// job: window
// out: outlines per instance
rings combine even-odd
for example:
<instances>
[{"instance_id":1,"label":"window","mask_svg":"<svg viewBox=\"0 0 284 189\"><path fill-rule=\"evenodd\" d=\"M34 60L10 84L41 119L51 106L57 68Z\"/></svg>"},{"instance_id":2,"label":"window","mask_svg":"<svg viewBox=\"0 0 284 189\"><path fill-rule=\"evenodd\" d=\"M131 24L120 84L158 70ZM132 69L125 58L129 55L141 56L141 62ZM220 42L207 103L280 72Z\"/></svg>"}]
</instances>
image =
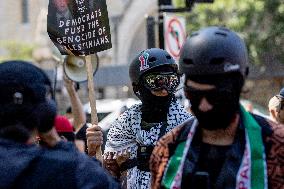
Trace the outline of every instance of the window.
<instances>
[{"instance_id":1,"label":"window","mask_svg":"<svg viewBox=\"0 0 284 189\"><path fill-rule=\"evenodd\" d=\"M28 12L29 14L28 9L28 0L22 0L22 23L28 23L29 21L29 15Z\"/></svg>"}]
</instances>

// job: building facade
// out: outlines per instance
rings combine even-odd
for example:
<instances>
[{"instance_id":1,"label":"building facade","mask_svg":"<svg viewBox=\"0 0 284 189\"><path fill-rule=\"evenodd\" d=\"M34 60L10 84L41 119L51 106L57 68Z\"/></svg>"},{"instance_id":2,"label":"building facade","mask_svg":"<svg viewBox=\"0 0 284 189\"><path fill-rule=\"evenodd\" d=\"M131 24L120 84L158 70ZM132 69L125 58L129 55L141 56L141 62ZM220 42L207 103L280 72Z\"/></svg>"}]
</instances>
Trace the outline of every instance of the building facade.
<instances>
[{"instance_id":1,"label":"building facade","mask_svg":"<svg viewBox=\"0 0 284 189\"><path fill-rule=\"evenodd\" d=\"M139 52L147 47L146 28L145 15L157 16L157 1L149 0L106 0L108 8L109 19L112 39L112 48L108 50L98 53L100 62L100 67L98 72L95 76L95 87L98 93L98 98L123 98L132 96L130 81L128 77L128 65L133 57ZM0 0L0 20L1 24L0 31L0 56L8 53L6 48L2 44L8 41L12 41L25 44L34 45L33 54L33 62L37 62L42 69L48 69L52 79L52 71L55 66L54 61L51 57L54 55L61 57L59 53L49 38L46 30L47 26L47 17L49 0L18 0L14 1L8 0ZM62 67L59 66L57 75L59 88L63 87L62 84ZM87 90L83 90L80 95L84 101L87 101ZM60 103L65 100L68 101L68 99L60 94L58 98ZM85 88L85 84L82 84L82 88Z\"/></svg>"},{"instance_id":2,"label":"building facade","mask_svg":"<svg viewBox=\"0 0 284 189\"><path fill-rule=\"evenodd\" d=\"M146 48L146 30L145 15L154 15L157 10L156 1L150 0L107 0L108 9L112 39L113 48L103 52L99 53L99 55L103 64L128 64L130 59L141 50ZM54 48L46 32L46 18L48 10L48 0L19 0L15 1L7 0L0 0L0 20L1 24L0 31L0 41L14 41L33 44L36 44L36 47L49 47L50 49Z\"/></svg>"}]
</instances>

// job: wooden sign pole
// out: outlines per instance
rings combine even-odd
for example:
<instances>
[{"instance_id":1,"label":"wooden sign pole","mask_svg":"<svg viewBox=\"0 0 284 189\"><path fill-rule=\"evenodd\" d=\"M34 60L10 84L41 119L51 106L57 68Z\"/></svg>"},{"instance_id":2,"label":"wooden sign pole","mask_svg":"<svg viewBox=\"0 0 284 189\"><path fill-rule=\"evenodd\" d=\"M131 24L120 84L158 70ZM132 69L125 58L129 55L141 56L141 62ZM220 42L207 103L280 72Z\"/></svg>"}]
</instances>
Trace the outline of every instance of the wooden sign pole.
<instances>
[{"instance_id":1,"label":"wooden sign pole","mask_svg":"<svg viewBox=\"0 0 284 189\"><path fill-rule=\"evenodd\" d=\"M93 71L90 54L106 50L112 48L111 36L106 0L89 0L87 1L81 0L81 2L75 1L69 1L64 3L64 9L68 10L68 15L64 15L65 19L58 18L59 9L52 0L49 0L47 19L47 31L51 40L58 49L62 55L68 55L85 56L85 62L88 82L89 98L91 110L91 123L96 126L98 122L96 107L96 101L94 89ZM92 148L88 150L90 156L96 156L97 160L102 160L101 146L97 148L95 152L91 152ZM76 23L76 31L72 32L73 25L67 24L70 19ZM83 19L84 16L94 14L94 19ZM71 40L65 40L66 38L75 39L75 41ZM95 18L97 24L93 24ZM93 35L86 35L90 33Z\"/></svg>"},{"instance_id":2,"label":"wooden sign pole","mask_svg":"<svg viewBox=\"0 0 284 189\"><path fill-rule=\"evenodd\" d=\"M98 120L96 106L96 99L94 90L94 86L93 71L91 60L91 56L89 55L85 57L86 66L87 70L88 86L89 98L91 110L91 123L96 125L98 124ZM91 156L95 156L100 162L103 162L102 155L101 146L96 149L96 152L88 150L88 154Z\"/></svg>"}]
</instances>

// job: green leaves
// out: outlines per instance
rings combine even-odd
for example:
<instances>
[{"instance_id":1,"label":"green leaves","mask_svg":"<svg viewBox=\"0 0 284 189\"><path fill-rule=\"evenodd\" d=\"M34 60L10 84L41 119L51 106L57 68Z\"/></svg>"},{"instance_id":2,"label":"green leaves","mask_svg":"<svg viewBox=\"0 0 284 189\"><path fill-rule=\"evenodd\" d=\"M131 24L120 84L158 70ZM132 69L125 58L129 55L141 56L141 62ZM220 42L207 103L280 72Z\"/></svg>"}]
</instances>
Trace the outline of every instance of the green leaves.
<instances>
[{"instance_id":1,"label":"green leaves","mask_svg":"<svg viewBox=\"0 0 284 189\"><path fill-rule=\"evenodd\" d=\"M19 42L13 41L0 41L0 51L2 51L2 56L0 56L0 61L15 59L27 60L31 60L32 58L32 52L34 48L34 46L28 43Z\"/></svg>"},{"instance_id":2,"label":"green leaves","mask_svg":"<svg viewBox=\"0 0 284 189\"><path fill-rule=\"evenodd\" d=\"M245 40L248 46L253 63L262 64L269 64L267 56L273 57L274 61L284 63L284 0L216 0L213 4L200 3L196 4L190 13L185 13L187 20L187 31L190 33L202 27L213 25L225 26L238 32ZM175 0L177 4L182 4L183 0Z\"/></svg>"}]
</instances>

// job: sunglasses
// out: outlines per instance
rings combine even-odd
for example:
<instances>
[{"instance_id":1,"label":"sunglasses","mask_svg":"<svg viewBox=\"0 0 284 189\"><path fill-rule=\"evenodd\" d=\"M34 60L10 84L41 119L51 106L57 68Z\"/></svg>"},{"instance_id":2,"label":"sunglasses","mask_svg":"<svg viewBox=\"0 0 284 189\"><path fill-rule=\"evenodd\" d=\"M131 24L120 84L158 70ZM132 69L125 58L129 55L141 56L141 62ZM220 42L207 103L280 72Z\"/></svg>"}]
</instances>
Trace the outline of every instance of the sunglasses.
<instances>
[{"instance_id":1,"label":"sunglasses","mask_svg":"<svg viewBox=\"0 0 284 189\"><path fill-rule=\"evenodd\" d=\"M220 88L216 88L208 90L199 90L195 88L188 86L185 85L184 88L185 95L190 101L195 102L200 102L202 98L204 98L205 97L208 102L213 105L218 104L216 103L221 102L231 97L233 93L227 89Z\"/></svg>"},{"instance_id":2,"label":"sunglasses","mask_svg":"<svg viewBox=\"0 0 284 189\"><path fill-rule=\"evenodd\" d=\"M151 73L143 77L143 81L146 87L151 90L158 90L165 89L169 92L174 93L180 83L180 78L178 74L171 72L167 72L165 73Z\"/></svg>"}]
</instances>

